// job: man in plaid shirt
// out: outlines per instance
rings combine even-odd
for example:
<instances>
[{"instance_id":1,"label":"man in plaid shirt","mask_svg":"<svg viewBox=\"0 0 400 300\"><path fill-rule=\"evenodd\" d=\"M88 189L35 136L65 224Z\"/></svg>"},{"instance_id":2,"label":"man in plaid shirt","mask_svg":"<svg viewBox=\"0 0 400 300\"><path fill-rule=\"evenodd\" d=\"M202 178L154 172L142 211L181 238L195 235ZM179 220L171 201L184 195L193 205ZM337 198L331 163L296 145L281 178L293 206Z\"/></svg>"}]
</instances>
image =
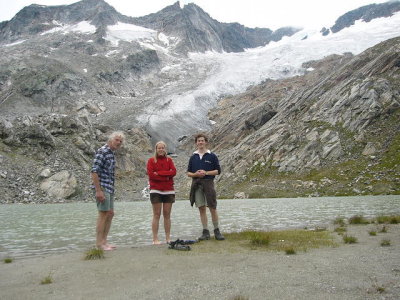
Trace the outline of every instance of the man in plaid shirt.
<instances>
[{"instance_id":1,"label":"man in plaid shirt","mask_svg":"<svg viewBox=\"0 0 400 300\"><path fill-rule=\"evenodd\" d=\"M99 214L98 215L96 230L96 246L100 249L107 251L115 249L115 245L108 244L107 239L114 213L114 193L115 171L115 164L116 164L114 152L115 151L120 148L125 138L124 134L121 132L113 132L110 136L106 145L103 146L99 149L96 152L91 171L91 176L95 193L96 201Z\"/></svg>"}]
</instances>

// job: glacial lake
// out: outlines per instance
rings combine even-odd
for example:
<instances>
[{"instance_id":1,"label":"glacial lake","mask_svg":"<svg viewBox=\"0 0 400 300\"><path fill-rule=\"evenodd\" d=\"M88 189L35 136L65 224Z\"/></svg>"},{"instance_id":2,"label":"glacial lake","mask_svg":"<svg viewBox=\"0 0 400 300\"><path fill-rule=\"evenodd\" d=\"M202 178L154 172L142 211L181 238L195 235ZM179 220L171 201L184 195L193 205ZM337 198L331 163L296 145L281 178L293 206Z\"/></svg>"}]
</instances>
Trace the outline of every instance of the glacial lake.
<instances>
[{"instance_id":1,"label":"glacial lake","mask_svg":"<svg viewBox=\"0 0 400 300\"><path fill-rule=\"evenodd\" d=\"M221 232L234 232L248 229L259 230L271 230L301 228L310 228L331 224L336 217L348 218L355 215L362 215L366 217L374 217L380 215L400 215L400 194L391 196L329 197L301 198L246 199L218 200L218 206ZM0 258L9 257L25 257L70 251L84 251L95 245L95 227L97 216L96 204L92 203L75 203L30 205L14 204L0 205ZM138 202L115 202L115 215L109 237L109 241L119 246L128 247L144 245L150 245L152 240L151 231L152 210L149 200ZM178 201L173 205L172 214L172 222L171 239L196 239L202 231L197 208L191 208L189 201ZM165 240L162 217L160 223L160 239ZM212 228L211 218L208 212L210 230Z\"/></svg>"}]
</instances>

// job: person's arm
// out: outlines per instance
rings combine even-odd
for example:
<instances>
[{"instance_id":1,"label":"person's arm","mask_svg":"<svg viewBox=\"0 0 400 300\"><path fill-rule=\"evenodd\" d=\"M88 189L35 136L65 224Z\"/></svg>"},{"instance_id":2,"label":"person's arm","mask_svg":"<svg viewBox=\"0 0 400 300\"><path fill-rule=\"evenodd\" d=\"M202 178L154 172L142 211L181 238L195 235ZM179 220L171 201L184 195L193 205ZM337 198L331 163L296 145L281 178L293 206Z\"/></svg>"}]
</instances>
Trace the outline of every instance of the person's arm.
<instances>
[{"instance_id":1,"label":"person's arm","mask_svg":"<svg viewBox=\"0 0 400 300\"><path fill-rule=\"evenodd\" d=\"M96 198L99 202L104 202L105 198L105 197L100 185L100 180L98 174L94 172L92 172L91 175L92 181L95 188Z\"/></svg>"},{"instance_id":2,"label":"person's arm","mask_svg":"<svg viewBox=\"0 0 400 300\"><path fill-rule=\"evenodd\" d=\"M156 171L154 167L154 160L155 159L151 158L148 160L147 167L147 173L150 180L157 181L167 181L169 180L168 177L162 176L160 176L159 172Z\"/></svg>"},{"instance_id":3,"label":"person's arm","mask_svg":"<svg viewBox=\"0 0 400 300\"><path fill-rule=\"evenodd\" d=\"M214 158L214 166L215 170L212 172L216 171L216 174L208 174L211 175L215 175L213 176L221 174L221 168L218 157L213 152Z\"/></svg>"},{"instance_id":4,"label":"person's arm","mask_svg":"<svg viewBox=\"0 0 400 300\"><path fill-rule=\"evenodd\" d=\"M156 173L161 176L174 177L176 174L176 168L174 164L172 159L170 158L168 158L169 164L169 170L160 170Z\"/></svg>"},{"instance_id":5,"label":"person's arm","mask_svg":"<svg viewBox=\"0 0 400 300\"><path fill-rule=\"evenodd\" d=\"M100 202L104 202L105 198L104 193L101 187L100 183L100 179L98 173L101 169L104 164L104 157L101 152L96 152L95 157L93 161L93 164L91 172L91 177L95 190L95 194L96 200Z\"/></svg>"}]
</instances>

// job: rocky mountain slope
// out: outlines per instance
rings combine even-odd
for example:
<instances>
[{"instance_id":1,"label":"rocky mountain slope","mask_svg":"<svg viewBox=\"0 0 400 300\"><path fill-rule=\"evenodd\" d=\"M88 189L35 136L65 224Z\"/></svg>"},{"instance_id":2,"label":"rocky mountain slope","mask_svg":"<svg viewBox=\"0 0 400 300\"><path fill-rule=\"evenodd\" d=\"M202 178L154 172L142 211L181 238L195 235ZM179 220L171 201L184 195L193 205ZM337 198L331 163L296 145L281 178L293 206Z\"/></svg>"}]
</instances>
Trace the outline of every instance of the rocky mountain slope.
<instances>
[{"instance_id":1,"label":"rocky mountain slope","mask_svg":"<svg viewBox=\"0 0 400 300\"><path fill-rule=\"evenodd\" d=\"M212 146L220 156L224 171L218 180L220 197L257 197L399 193L398 87L399 63L398 39L388 40L358 55L332 55L319 60L329 50L319 49L313 43L301 44L316 38L292 28L282 28L274 32L267 29L251 29L235 23L227 24L214 20L198 6L192 4L182 7L177 3L153 14L139 18L122 16L104 1L84 0L71 5L50 7L32 5L21 10L12 20L0 23L0 177L0 203L16 202L33 203L92 200L89 173L93 152L105 142L108 133L115 129L127 132L127 143L118 156L118 200L140 200L146 184L145 162L152 153L152 142L163 138L179 154L175 159L179 171L175 182L179 198L187 197L189 181L185 174L187 159L194 146L190 138L195 131L211 129ZM306 62L312 56L304 54L303 48L314 50L318 59ZM349 38L345 35L339 40L337 35L331 40L337 44ZM284 35L293 37L293 43L280 41ZM252 51L242 52L244 48L267 45ZM235 93L252 83L245 93ZM346 45L341 43L341 49L356 49ZM215 50L210 55L201 53L208 50ZM397 33L390 32L384 36L391 37ZM366 47L361 39L357 46Z\"/></svg>"},{"instance_id":2,"label":"rocky mountain slope","mask_svg":"<svg viewBox=\"0 0 400 300\"><path fill-rule=\"evenodd\" d=\"M253 197L267 196L334 195L398 193L400 186L400 92L400 37L382 43L358 55L331 56L321 61L309 62L304 66L316 69L303 76L277 81L268 80L240 95L223 99L219 103L218 107L210 112L210 118L215 120L216 124L211 132L214 143L215 151L219 152L224 165L225 172L220 176L219 183L224 194L233 198L235 191Z\"/></svg>"}]
</instances>

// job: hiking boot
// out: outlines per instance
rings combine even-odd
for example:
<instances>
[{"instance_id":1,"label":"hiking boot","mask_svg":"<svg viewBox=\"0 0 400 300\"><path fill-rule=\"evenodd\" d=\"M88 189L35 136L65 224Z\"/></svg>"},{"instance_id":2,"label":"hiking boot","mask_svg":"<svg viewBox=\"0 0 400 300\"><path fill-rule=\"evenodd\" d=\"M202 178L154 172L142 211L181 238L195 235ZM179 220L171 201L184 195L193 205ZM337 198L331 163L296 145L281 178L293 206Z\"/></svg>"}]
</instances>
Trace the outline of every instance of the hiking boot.
<instances>
[{"instance_id":1,"label":"hiking boot","mask_svg":"<svg viewBox=\"0 0 400 300\"><path fill-rule=\"evenodd\" d=\"M217 240L225 240L224 236L221 234L219 228L215 228L217 229L214 229L214 233L216 241Z\"/></svg>"},{"instance_id":2,"label":"hiking boot","mask_svg":"<svg viewBox=\"0 0 400 300\"><path fill-rule=\"evenodd\" d=\"M209 240L210 238L210 233L208 229L203 229L203 231L201 237L198 238L199 241L205 240Z\"/></svg>"}]
</instances>

